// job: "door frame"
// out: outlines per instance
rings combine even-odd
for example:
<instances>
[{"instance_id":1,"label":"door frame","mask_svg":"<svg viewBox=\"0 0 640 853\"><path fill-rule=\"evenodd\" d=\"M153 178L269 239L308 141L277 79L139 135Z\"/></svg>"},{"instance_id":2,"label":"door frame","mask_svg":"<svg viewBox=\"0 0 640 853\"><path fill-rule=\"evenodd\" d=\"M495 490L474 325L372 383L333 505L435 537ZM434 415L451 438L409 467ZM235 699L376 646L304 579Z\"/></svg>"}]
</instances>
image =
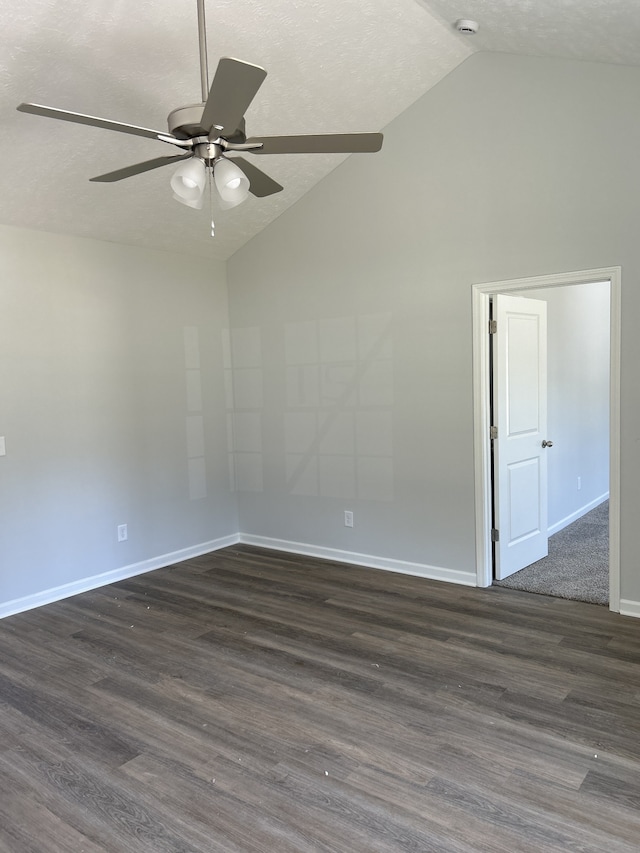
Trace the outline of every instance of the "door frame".
<instances>
[{"instance_id":1,"label":"door frame","mask_svg":"<svg viewBox=\"0 0 640 853\"><path fill-rule=\"evenodd\" d=\"M609 429L610 436L609 473L610 512L609 517L609 609L616 612L620 611L620 375L621 267L617 266L534 277L476 284L472 285L473 343L474 470L475 475L476 559L478 587L491 587L493 576L491 540L491 508L492 494L490 448L489 369L490 362L489 303L493 294L605 282L610 283L610 362Z\"/></svg>"}]
</instances>

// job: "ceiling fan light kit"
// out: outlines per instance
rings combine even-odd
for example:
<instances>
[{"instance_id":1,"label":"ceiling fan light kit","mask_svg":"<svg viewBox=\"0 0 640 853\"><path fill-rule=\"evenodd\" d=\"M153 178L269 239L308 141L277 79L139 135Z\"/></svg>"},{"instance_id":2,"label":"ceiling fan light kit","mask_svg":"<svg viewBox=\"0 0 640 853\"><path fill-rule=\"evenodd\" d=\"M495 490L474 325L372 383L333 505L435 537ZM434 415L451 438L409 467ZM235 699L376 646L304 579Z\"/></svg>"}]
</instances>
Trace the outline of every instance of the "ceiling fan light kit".
<instances>
[{"instance_id":1,"label":"ceiling fan light kit","mask_svg":"<svg viewBox=\"0 0 640 853\"><path fill-rule=\"evenodd\" d=\"M221 57L209 88L204 0L197 0L201 81L203 103L175 108L169 115L167 133L111 120L32 103L22 103L16 108L22 112L102 128L152 139L177 147L181 153L170 156L159 157L92 178L93 182L110 183L181 161L170 181L174 199L189 207L201 210L207 181L215 186L222 209L228 209L242 203L250 193L260 198L280 192L283 187L251 163L235 153L244 152L255 154L359 153L380 151L383 139L382 133L358 133L263 137L247 138L245 130L245 114L268 73L258 65L229 57Z\"/></svg>"},{"instance_id":2,"label":"ceiling fan light kit","mask_svg":"<svg viewBox=\"0 0 640 853\"><path fill-rule=\"evenodd\" d=\"M200 195L198 198L193 200L193 201L182 198L174 192L173 195L173 199L188 207L198 210L202 210L204 205L204 194Z\"/></svg>"},{"instance_id":3,"label":"ceiling fan light kit","mask_svg":"<svg viewBox=\"0 0 640 853\"><path fill-rule=\"evenodd\" d=\"M243 171L234 163L230 160L220 156L215 162L213 168L213 175L216 188L222 200L229 206L235 206L243 202L248 196L250 189L250 184L249 180Z\"/></svg>"},{"instance_id":4,"label":"ceiling fan light kit","mask_svg":"<svg viewBox=\"0 0 640 853\"><path fill-rule=\"evenodd\" d=\"M173 175L170 182L172 190L179 200L187 203L197 201L202 198L206 181L206 168L204 162L196 157L192 157L181 164Z\"/></svg>"}]
</instances>

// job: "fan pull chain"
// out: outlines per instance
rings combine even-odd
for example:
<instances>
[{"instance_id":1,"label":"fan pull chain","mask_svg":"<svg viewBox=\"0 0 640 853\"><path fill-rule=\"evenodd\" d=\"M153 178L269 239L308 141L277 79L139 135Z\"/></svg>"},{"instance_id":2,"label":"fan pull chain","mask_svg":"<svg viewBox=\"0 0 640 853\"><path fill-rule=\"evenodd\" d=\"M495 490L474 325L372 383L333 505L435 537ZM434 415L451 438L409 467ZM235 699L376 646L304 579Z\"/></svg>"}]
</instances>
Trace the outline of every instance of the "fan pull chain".
<instances>
[{"instance_id":1,"label":"fan pull chain","mask_svg":"<svg viewBox=\"0 0 640 853\"><path fill-rule=\"evenodd\" d=\"M208 171L209 183L209 202L211 218L211 237L214 238L215 236L215 225L213 217L213 167L210 167Z\"/></svg>"}]
</instances>

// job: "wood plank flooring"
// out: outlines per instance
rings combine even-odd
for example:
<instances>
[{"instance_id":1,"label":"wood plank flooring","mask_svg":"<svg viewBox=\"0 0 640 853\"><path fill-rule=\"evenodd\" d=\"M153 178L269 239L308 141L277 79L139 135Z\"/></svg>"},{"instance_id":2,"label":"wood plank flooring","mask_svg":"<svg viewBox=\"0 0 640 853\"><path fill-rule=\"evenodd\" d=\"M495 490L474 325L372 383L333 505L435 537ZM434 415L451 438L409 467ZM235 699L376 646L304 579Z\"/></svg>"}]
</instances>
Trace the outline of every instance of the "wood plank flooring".
<instances>
[{"instance_id":1,"label":"wood plank flooring","mask_svg":"<svg viewBox=\"0 0 640 853\"><path fill-rule=\"evenodd\" d=\"M603 607L502 589L477 590L242 546L224 550L0 621L0 852L5 853L340 853L452 853L637 852L640 848L640 621L612 614Z\"/></svg>"}]
</instances>

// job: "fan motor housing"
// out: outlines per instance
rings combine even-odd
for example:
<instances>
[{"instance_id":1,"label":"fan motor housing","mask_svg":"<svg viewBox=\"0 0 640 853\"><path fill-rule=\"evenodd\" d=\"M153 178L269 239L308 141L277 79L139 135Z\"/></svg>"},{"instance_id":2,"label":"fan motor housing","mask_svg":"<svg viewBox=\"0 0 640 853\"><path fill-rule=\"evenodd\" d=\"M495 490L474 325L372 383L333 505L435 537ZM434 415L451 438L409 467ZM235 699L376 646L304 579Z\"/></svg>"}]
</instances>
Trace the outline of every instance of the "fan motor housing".
<instances>
[{"instance_id":1,"label":"fan motor housing","mask_svg":"<svg viewBox=\"0 0 640 853\"><path fill-rule=\"evenodd\" d=\"M201 120L205 105L202 103L175 108L167 118L169 133L179 139L191 139L195 137L209 135L209 130L202 127ZM246 140L244 119L242 119L240 125L232 135L224 137L229 141L244 143Z\"/></svg>"},{"instance_id":2,"label":"fan motor housing","mask_svg":"<svg viewBox=\"0 0 640 853\"><path fill-rule=\"evenodd\" d=\"M207 131L202 128L200 124L201 119L204 108L204 104L197 104L177 108L170 113L167 119L169 132L176 137L180 139L188 139L197 136L207 135Z\"/></svg>"}]
</instances>

